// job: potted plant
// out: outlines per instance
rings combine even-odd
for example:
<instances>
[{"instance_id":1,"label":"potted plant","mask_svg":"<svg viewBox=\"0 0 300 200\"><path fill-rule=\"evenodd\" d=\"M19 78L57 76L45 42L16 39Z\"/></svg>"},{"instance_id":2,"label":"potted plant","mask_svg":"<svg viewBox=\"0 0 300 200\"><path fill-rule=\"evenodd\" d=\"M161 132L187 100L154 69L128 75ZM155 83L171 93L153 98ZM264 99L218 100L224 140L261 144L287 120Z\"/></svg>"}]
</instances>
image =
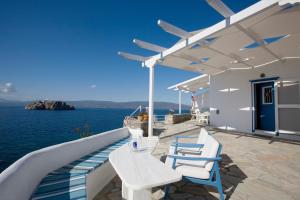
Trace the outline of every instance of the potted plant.
<instances>
[{"instance_id":1,"label":"potted plant","mask_svg":"<svg viewBox=\"0 0 300 200\"><path fill-rule=\"evenodd\" d=\"M144 119L145 112L140 112L137 118L139 121L143 121Z\"/></svg>"}]
</instances>

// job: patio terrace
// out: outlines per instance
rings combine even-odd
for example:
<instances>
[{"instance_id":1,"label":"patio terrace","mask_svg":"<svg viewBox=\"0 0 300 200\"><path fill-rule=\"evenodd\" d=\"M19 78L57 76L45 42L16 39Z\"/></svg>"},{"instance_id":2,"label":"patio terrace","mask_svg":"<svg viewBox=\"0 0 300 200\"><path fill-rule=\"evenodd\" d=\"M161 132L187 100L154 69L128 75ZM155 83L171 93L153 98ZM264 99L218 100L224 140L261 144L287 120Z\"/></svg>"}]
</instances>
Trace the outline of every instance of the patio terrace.
<instances>
[{"instance_id":1,"label":"patio terrace","mask_svg":"<svg viewBox=\"0 0 300 200\"><path fill-rule=\"evenodd\" d=\"M226 195L226 199L239 200L271 200L295 200L300 198L300 143L275 140L268 138L252 136L231 132L224 132L216 130L211 130L210 133L223 144L221 168L221 176L223 188ZM215 200L219 197L217 192L212 188L192 184L181 181L173 184L170 188L170 199L208 200ZM96 196L95 200L117 200L121 199L121 181L117 176ZM164 160L167 154L169 146L172 140L173 136L169 136L160 139L160 143L156 148L153 154L162 160ZM161 199L163 187L153 189L153 199ZM183 133L182 135L198 135L200 127Z\"/></svg>"}]
</instances>

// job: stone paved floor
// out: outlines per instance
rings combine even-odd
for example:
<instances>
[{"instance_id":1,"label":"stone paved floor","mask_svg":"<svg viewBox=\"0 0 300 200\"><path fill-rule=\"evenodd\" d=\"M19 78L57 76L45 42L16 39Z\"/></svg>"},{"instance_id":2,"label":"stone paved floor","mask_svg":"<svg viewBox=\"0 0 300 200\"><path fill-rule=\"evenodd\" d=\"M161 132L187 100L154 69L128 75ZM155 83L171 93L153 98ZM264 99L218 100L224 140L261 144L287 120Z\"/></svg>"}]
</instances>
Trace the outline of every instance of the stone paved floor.
<instances>
[{"instance_id":1,"label":"stone paved floor","mask_svg":"<svg viewBox=\"0 0 300 200\"><path fill-rule=\"evenodd\" d=\"M176 124L154 123L154 135L158 135L161 138L172 136L172 135L191 131L195 129L199 129L199 125L197 124L195 120L190 120L182 123Z\"/></svg>"},{"instance_id":2,"label":"stone paved floor","mask_svg":"<svg viewBox=\"0 0 300 200\"><path fill-rule=\"evenodd\" d=\"M295 200L300 199L300 143L290 143L279 141L274 141L267 138L255 137L250 137L242 134L238 135L229 133L219 132L212 132L213 136L223 144L221 168L221 176L223 188L226 195L226 199L239 200ZM218 193L212 188L206 187L180 181L171 185L170 194L171 199L206 200L214 200L218 199ZM121 181L117 176L96 196L95 200L117 200L121 199ZM167 153L171 138L163 138L153 153L156 156L162 160ZM161 195L163 188L153 188L153 198L158 200ZM186 135L198 135L199 129L183 133Z\"/></svg>"}]
</instances>

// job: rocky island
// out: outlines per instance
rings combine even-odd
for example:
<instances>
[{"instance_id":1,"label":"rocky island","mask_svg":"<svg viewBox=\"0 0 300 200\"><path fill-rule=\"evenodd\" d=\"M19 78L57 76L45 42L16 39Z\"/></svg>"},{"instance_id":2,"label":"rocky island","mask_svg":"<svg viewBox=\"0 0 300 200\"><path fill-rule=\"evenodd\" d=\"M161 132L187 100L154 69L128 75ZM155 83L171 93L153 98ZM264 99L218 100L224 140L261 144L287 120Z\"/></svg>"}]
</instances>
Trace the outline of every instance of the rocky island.
<instances>
[{"instance_id":1,"label":"rocky island","mask_svg":"<svg viewBox=\"0 0 300 200\"><path fill-rule=\"evenodd\" d=\"M30 110L75 110L75 107L67 104L66 102L60 101L35 101L37 102L33 102L25 106L25 109Z\"/></svg>"}]
</instances>

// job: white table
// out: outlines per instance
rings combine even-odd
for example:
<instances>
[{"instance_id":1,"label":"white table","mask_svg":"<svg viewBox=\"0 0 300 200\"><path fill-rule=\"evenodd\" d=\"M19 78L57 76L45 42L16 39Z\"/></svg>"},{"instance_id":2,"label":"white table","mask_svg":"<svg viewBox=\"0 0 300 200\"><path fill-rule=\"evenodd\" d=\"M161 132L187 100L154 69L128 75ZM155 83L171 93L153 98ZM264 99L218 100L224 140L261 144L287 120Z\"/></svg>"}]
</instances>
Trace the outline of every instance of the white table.
<instances>
[{"instance_id":1,"label":"white table","mask_svg":"<svg viewBox=\"0 0 300 200\"><path fill-rule=\"evenodd\" d=\"M152 193L151 189L156 186L165 185L174 182L180 181L182 177L179 173L172 169L167 166L155 157L151 155L151 153L156 144L155 140L159 139L147 138L143 138L143 143L149 146L147 150L139 152L135 152L131 151L128 144L124 144L123 146L112 152L109 156L109 160L119 176L122 181L122 197L126 199L133 200L150 200Z\"/></svg>"}]
</instances>

